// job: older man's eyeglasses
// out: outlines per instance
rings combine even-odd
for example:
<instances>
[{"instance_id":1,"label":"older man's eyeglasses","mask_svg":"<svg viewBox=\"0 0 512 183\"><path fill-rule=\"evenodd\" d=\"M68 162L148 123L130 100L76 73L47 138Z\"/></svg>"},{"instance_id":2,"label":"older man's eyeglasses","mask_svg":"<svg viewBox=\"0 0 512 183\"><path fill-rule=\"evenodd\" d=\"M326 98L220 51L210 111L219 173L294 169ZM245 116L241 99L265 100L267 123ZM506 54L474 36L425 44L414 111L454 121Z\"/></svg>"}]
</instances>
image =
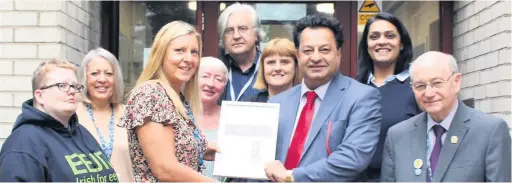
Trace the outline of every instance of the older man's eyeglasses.
<instances>
[{"instance_id":1,"label":"older man's eyeglasses","mask_svg":"<svg viewBox=\"0 0 512 183\"><path fill-rule=\"evenodd\" d=\"M249 29L254 28L254 26L249 27L247 26L238 26L236 30L237 30L239 34L245 34L247 33ZM224 35L231 36L234 34L235 30L235 28L228 28L224 31Z\"/></svg>"},{"instance_id":2,"label":"older man's eyeglasses","mask_svg":"<svg viewBox=\"0 0 512 183\"><path fill-rule=\"evenodd\" d=\"M433 88L439 89L444 87L445 85L451 78L455 73L454 71L446 80L440 79L438 79L430 83L417 82L411 83L411 87L412 86L414 90L419 91L425 91L427 88L429 86Z\"/></svg>"},{"instance_id":3,"label":"older man's eyeglasses","mask_svg":"<svg viewBox=\"0 0 512 183\"><path fill-rule=\"evenodd\" d=\"M65 92L67 92L71 89L69 88L73 88L77 93L81 91L84 87L83 85L77 84L60 83L57 83L50 85L39 88L42 90L54 87L57 86L60 91Z\"/></svg>"}]
</instances>

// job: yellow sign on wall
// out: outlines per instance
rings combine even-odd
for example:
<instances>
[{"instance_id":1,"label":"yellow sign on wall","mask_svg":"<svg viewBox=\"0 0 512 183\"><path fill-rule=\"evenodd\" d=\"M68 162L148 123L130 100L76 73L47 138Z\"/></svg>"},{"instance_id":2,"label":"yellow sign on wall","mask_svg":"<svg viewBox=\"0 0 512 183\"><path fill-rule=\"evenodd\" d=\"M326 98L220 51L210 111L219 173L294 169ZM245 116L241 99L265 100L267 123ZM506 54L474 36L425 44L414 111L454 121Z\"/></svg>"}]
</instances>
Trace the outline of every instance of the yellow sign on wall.
<instances>
[{"instance_id":1,"label":"yellow sign on wall","mask_svg":"<svg viewBox=\"0 0 512 183\"><path fill-rule=\"evenodd\" d=\"M359 13L379 13L380 11L380 7L379 9L378 5L375 0L365 0L361 7L360 6Z\"/></svg>"},{"instance_id":2,"label":"yellow sign on wall","mask_svg":"<svg viewBox=\"0 0 512 183\"><path fill-rule=\"evenodd\" d=\"M358 25L363 26L368 22L368 20L376 16L376 14L380 12L381 11L378 3L374 0L365 0L361 5L358 12Z\"/></svg>"},{"instance_id":3,"label":"yellow sign on wall","mask_svg":"<svg viewBox=\"0 0 512 183\"><path fill-rule=\"evenodd\" d=\"M361 26L367 25L365 24L369 21L368 20L376 16L376 14L359 14L358 17L358 25L363 25Z\"/></svg>"}]
</instances>

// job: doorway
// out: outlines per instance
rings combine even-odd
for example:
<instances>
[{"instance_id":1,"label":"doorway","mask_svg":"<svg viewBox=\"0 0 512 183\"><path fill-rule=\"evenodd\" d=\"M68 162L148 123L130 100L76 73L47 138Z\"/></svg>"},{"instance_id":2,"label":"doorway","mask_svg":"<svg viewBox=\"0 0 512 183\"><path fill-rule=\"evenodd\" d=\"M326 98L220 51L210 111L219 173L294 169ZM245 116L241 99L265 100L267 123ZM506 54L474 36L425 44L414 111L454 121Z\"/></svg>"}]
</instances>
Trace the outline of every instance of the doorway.
<instances>
[{"instance_id":1,"label":"doorway","mask_svg":"<svg viewBox=\"0 0 512 183\"><path fill-rule=\"evenodd\" d=\"M357 30L356 21L357 12L356 10L357 2L346 1L342 2L259 2L242 2L252 5L256 10L261 21L262 27L267 35L260 43L260 47L263 48L267 42L274 38L286 38L293 40L292 31L297 20L307 15L314 14L319 14L327 16L332 16L339 20L343 27L344 41L342 48L342 57L340 67L341 74L355 78L356 71L356 50ZM204 2L199 2L198 6L203 10L199 16L202 16L201 29L203 37L203 56L211 56L219 58L219 56L222 52L219 47L219 41L217 29L217 20L220 14L223 10L235 2L216 2L206 1Z\"/></svg>"}]
</instances>

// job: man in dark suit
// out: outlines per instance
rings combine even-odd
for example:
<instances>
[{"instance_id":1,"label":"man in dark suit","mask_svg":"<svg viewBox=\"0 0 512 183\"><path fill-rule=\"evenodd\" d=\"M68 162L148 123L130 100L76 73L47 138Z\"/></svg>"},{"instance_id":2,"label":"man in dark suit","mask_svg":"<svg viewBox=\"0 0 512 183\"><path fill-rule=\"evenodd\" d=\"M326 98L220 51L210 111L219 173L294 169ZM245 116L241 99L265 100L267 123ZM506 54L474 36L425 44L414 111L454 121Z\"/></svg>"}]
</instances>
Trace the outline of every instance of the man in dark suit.
<instances>
[{"instance_id":1,"label":"man in dark suit","mask_svg":"<svg viewBox=\"0 0 512 183\"><path fill-rule=\"evenodd\" d=\"M381 112L380 101L380 95L377 89L360 83L353 79L342 75L339 71L339 67L342 55L343 34L340 23L335 18L311 15L305 17L298 21L294 31L294 41L297 48L297 56L300 70L304 77L302 83L270 99L269 103L280 103L280 114L276 152L276 161L267 164L265 170L267 177L273 181L292 181L305 182L328 181L345 182L357 180L360 175L367 167L375 151L380 131Z\"/></svg>"},{"instance_id":2,"label":"man in dark suit","mask_svg":"<svg viewBox=\"0 0 512 183\"><path fill-rule=\"evenodd\" d=\"M457 68L457 62L453 56L438 52L427 52L419 57L412 64L410 68L413 91L418 104L425 112L413 117L390 128L385 143L382 168L381 181L386 182L422 182L427 181L438 182L442 181L451 182L511 182L511 140L506 122L499 118L468 107L458 100L457 95L460 90L462 77Z\"/></svg>"}]
</instances>

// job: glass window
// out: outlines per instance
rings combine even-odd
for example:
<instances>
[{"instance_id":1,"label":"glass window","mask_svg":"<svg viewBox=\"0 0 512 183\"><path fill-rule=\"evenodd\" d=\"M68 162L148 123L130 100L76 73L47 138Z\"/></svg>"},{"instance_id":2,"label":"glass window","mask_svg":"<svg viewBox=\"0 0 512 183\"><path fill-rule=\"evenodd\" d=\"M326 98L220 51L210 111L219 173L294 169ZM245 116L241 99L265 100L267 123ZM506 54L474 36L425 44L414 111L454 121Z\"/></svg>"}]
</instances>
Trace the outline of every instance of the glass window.
<instances>
[{"instance_id":1,"label":"glass window","mask_svg":"<svg viewBox=\"0 0 512 183\"><path fill-rule=\"evenodd\" d=\"M178 1L143 1L139 2L131 1L120 1L120 17L119 51L119 59L123 74L126 92L130 91L135 84L143 68L145 58L149 55L149 50L152 46L153 40L160 28L166 24L173 21L178 20L184 21L193 25L196 24L196 2Z\"/></svg>"},{"instance_id":2,"label":"glass window","mask_svg":"<svg viewBox=\"0 0 512 183\"><path fill-rule=\"evenodd\" d=\"M320 14L328 16L333 16L334 12L334 3L248 3L256 9L258 16L261 20L262 28L267 34L264 40L262 40L260 44L262 49L271 39L276 38L287 38L293 41L293 31L296 21L308 15L313 14ZM225 8L234 3L235 2L225 2L220 4L221 12Z\"/></svg>"},{"instance_id":3,"label":"glass window","mask_svg":"<svg viewBox=\"0 0 512 183\"><path fill-rule=\"evenodd\" d=\"M376 4L381 11L391 13L400 19L405 26L411 37L413 48L413 60L427 51L440 51L440 38L439 1L406 1L408 2L400 1L376 1ZM358 46L364 28L364 24L360 24L362 20L358 20ZM360 11L364 1L359 1L358 6L358 19L364 14Z\"/></svg>"}]
</instances>

